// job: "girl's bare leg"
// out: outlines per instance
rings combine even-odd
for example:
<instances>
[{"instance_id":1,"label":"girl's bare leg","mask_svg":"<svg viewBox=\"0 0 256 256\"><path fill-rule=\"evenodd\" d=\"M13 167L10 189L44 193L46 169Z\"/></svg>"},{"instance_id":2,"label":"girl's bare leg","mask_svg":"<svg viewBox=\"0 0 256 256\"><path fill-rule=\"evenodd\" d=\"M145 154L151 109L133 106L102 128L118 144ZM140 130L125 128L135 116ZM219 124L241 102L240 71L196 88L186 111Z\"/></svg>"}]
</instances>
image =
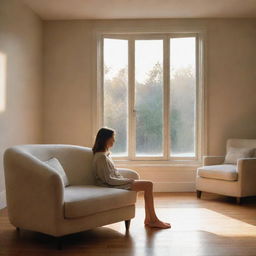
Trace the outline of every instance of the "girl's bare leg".
<instances>
[{"instance_id":1,"label":"girl's bare leg","mask_svg":"<svg viewBox=\"0 0 256 256\"><path fill-rule=\"evenodd\" d=\"M151 181L145 180L134 180L133 184L132 182L131 190L138 191L144 191L145 209L145 222L144 220L145 225L147 225L151 227L165 228L169 228L172 226L168 223L167 223L160 221L156 215L154 206L153 193L153 184Z\"/></svg>"}]
</instances>

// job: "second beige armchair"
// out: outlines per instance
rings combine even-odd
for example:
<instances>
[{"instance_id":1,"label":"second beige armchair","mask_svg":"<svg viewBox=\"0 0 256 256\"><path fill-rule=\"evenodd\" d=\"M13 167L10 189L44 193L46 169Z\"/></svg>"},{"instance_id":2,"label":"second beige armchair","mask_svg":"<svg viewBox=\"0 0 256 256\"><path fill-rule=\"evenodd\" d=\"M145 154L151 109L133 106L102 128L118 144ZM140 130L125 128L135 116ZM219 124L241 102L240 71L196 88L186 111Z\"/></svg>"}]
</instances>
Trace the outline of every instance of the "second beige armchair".
<instances>
[{"instance_id":1,"label":"second beige armchair","mask_svg":"<svg viewBox=\"0 0 256 256\"><path fill-rule=\"evenodd\" d=\"M241 149L248 154L250 153L250 157L240 157L237 155L238 159L233 161L227 161L227 156L205 156L203 159L203 166L197 169L196 182L197 197L200 198L203 191L208 192L229 196L236 197L237 203L239 204L242 197L252 196L256 196L256 140L244 139L229 139L227 142L227 153L234 149L236 150ZM231 157L229 154L229 158Z\"/></svg>"}]
</instances>

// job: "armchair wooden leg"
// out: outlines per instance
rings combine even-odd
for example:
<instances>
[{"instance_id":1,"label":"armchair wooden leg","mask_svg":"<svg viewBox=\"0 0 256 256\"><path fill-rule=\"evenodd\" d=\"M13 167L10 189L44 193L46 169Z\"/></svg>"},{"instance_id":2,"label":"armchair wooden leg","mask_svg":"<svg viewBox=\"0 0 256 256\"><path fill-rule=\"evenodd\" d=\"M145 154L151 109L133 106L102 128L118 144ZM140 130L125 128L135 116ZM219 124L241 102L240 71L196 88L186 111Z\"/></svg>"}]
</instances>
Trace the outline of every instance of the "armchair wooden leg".
<instances>
[{"instance_id":1,"label":"armchair wooden leg","mask_svg":"<svg viewBox=\"0 0 256 256\"><path fill-rule=\"evenodd\" d=\"M57 248L58 250L62 250L62 237L58 237L56 238L57 244Z\"/></svg>"},{"instance_id":2,"label":"armchair wooden leg","mask_svg":"<svg viewBox=\"0 0 256 256\"><path fill-rule=\"evenodd\" d=\"M242 198L240 197L236 197L236 202L238 205L241 204Z\"/></svg>"},{"instance_id":3,"label":"armchair wooden leg","mask_svg":"<svg viewBox=\"0 0 256 256\"><path fill-rule=\"evenodd\" d=\"M125 220L125 224L126 230L129 230L131 220Z\"/></svg>"},{"instance_id":4,"label":"armchair wooden leg","mask_svg":"<svg viewBox=\"0 0 256 256\"><path fill-rule=\"evenodd\" d=\"M197 198L201 198L202 191L196 190L197 196Z\"/></svg>"}]
</instances>

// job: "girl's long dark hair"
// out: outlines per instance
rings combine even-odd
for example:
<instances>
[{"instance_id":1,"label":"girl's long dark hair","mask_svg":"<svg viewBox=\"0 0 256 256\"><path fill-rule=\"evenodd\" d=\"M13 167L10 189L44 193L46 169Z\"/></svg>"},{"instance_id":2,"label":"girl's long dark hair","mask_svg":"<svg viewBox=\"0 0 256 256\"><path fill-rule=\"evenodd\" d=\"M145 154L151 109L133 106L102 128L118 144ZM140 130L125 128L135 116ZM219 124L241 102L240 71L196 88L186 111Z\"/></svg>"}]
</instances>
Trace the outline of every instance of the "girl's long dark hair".
<instances>
[{"instance_id":1,"label":"girl's long dark hair","mask_svg":"<svg viewBox=\"0 0 256 256\"><path fill-rule=\"evenodd\" d=\"M115 135L115 130L110 128L104 127L101 127L97 133L96 138L95 140L94 145L92 148L93 154L100 151L105 151L106 149L106 144L107 140L113 136L114 133Z\"/></svg>"}]
</instances>

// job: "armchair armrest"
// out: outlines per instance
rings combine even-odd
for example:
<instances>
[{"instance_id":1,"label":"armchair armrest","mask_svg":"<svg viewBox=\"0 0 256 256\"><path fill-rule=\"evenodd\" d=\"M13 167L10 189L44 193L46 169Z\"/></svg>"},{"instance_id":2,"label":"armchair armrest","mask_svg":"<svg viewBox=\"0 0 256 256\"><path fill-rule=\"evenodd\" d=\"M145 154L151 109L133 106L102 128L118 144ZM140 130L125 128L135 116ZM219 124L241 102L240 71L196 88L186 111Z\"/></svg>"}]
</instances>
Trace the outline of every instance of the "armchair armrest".
<instances>
[{"instance_id":1,"label":"armchair armrest","mask_svg":"<svg viewBox=\"0 0 256 256\"><path fill-rule=\"evenodd\" d=\"M224 162L225 156L203 156L203 164L204 166L215 165L223 164Z\"/></svg>"},{"instance_id":2,"label":"armchair armrest","mask_svg":"<svg viewBox=\"0 0 256 256\"><path fill-rule=\"evenodd\" d=\"M245 195L255 195L256 191L256 158L240 158L242 159L238 159L237 163L238 175L238 180L240 181L241 185L241 190L242 196Z\"/></svg>"},{"instance_id":3,"label":"armchair armrest","mask_svg":"<svg viewBox=\"0 0 256 256\"><path fill-rule=\"evenodd\" d=\"M136 180L140 179L139 174L134 170L126 168L116 168L120 173L122 175L126 178L130 178Z\"/></svg>"},{"instance_id":4,"label":"armchair armrest","mask_svg":"<svg viewBox=\"0 0 256 256\"><path fill-rule=\"evenodd\" d=\"M64 202L63 197L64 189L61 179L57 173L49 166L30 154L13 147L6 150L4 154L4 165L6 188L7 203L10 222L15 226L19 226L23 228L42 232L46 231L52 235L56 234L56 224L60 218L63 218L63 206Z\"/></svg>"}]
</instances>

